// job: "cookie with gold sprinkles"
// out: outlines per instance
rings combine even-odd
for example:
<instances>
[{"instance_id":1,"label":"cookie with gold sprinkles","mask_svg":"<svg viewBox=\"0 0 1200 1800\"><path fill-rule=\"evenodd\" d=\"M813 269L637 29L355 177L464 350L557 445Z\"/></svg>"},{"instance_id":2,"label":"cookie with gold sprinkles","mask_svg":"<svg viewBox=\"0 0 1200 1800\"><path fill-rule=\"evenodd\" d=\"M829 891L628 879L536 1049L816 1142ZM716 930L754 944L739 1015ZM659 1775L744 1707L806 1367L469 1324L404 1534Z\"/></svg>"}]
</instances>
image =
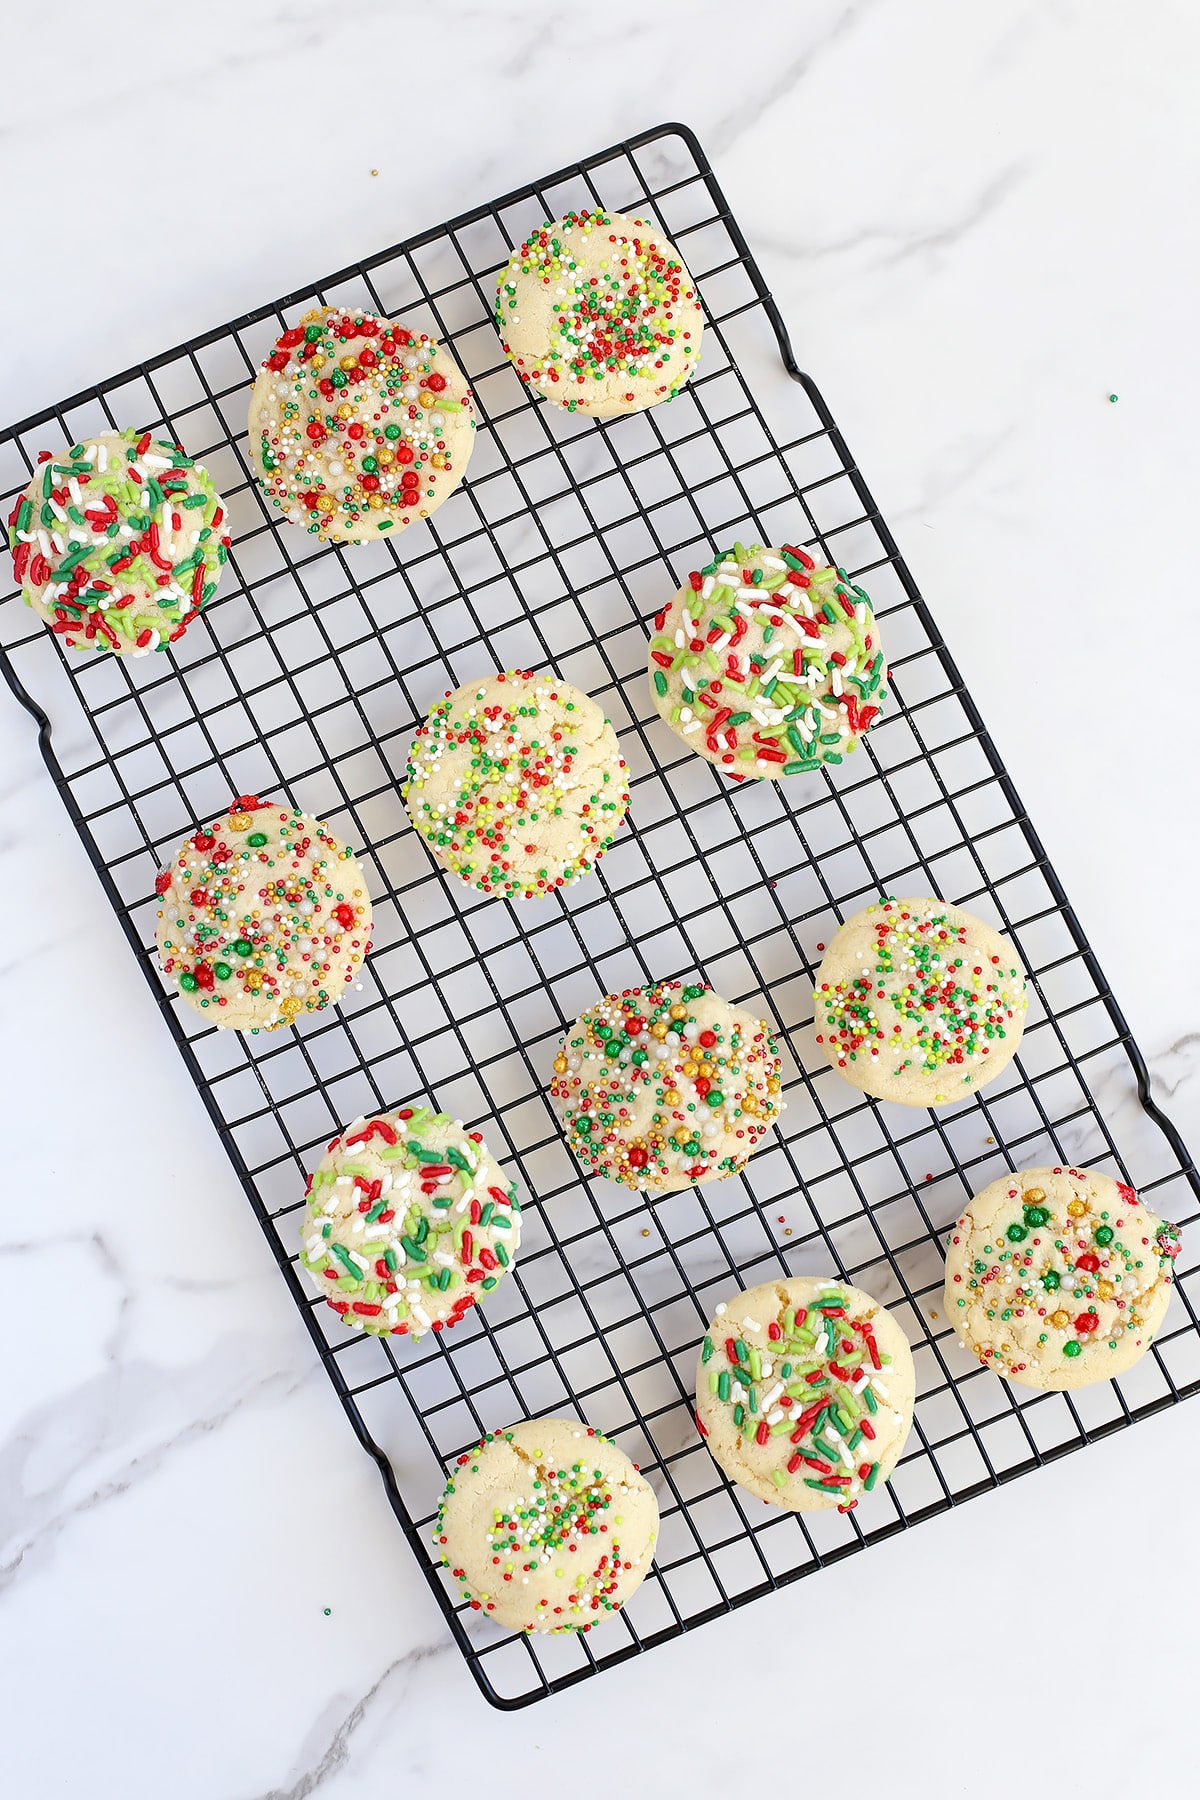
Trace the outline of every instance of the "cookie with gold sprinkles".
<instances>
[{"instance_id":1,"label":"cookie with gold sprinkles","mask_svg":"<svg viewBox=\"0 0 1200 1800\"><path fill-rule=\"evenodd\" d=\"M696 1422L713 1457L735 1482L768 1503L797 1513L835 1508L846 1513L891 1477L912 1426L916 1375L911 1350L900 1326L879 1302L860 1289L838 1280L798 1277L759 1285L719 1305L701 1347L696 1380Z\"/></svg>"},{"instance_id":2,"label":"cookie with gold sprinkles","mask_svg":"<svg viewBox=\"0 0 1200 1800\"><path fill-rule=\"evenodd\" d=\"M255 381L249 411L249 453L264 491L292 522L324 538L358 543L396 533L431 515L460 484L474 443L475 413L467 383L449 351L422 333L361 310L327 307L305 313L298 325L284 331Z\"/></svg>"},{"instance_id":3,"label":"cookie with gold sprinkles","mask_svg":"<svg viewBox=\"0 0 1200 1800\"><path fill-rule=\"evenodd\" d=\"M157 941L161 967L185 1001L211 1024L251 1032L275 1029L336 1002L355 979L370 948L372 910L362 869L350 850L313 816L251 795L233 801L227 814L189 836L155 882L159 901Z\"/></svg>"},{"instance_id":4,"label":"cookie with gold sprinkles","mask_svg":"<svg viewBox=\"0 0 1200 1800\"><path fill-rule=\"evenodd\" d=\"M213 599L230 546L226 509L206 470L173 444L133 430L87 436L57 458L43 452L38 470L7 520L15 574L26 602L69 647L134 658L167 649Z\"/></svg>"},{"instance_id":5,"label":"cookie with gold sprinkles","mask_svg":"<svg viewBox=\"0 0 1200 1800\"><path fill-rule=\"evenodd\" d=\"M1025 973L1015 949L990 926L964 909L937 898L886 899L865 908L841 926L825 954L814 986L816 1039L827 1059L847 1080L867 1094L911 1106L934 1107L961 1101L995 1078L1010 1062L1021 1041L1027 1005Z\"/></svg>"},{"instance_id":6,"label":"cookie with gold sprinkles","mask_svg":"<svg viewBox=\"0 0 1200 1800\"><path fill-rule=\"evenodd\" d=\"M703 316L693 280L674 246L646 221L584 209L543 226L514 251L498 282L496 321L506 353L524 384L533 392L570 410L604 418L637 412L674 396L692 375L698 361L703 331Z\"/></svg>"},{"instance_id":7,"label":"cookie with gold sprinkles","mask_svg":"<svg viewBox=\"0 0 1200 1800\"><path fill-rule=\"evenodd\" d=\"M347 1328L375 1335L408 1335L414 1338L452 1326L493 1290L517 1259L521 1219L516 1186L507 1180L478 1133L427 1107L404 1107L385 1114L357 1120L330 1143L307 1188L308 1206L301 1228L301 1262Z\"/></svg>"},{"instance_id":8,"label":"cookie with gold sprinkles","mask_svg":"<svg viewBox=\"0 0 1200 1800\"><path fill-rule=\"evenodd\" d=\"M629 1459L610 1439L572 1419L551 1418L521 1422L507 1431L487 1434L474 1449L458 1457L439 1505L432 1542L469 1606L509 1630L528 1633L586 1632L617 1613L629 1600L650 1570L660 1515L654 1491Z\"/></svg>"},{"instance_id":9,"label":"cookie with gold sprinkles","mask_svg":"<svg viewBox=\"0 0 1200 1800\"><path fill-rule=\"evenodd\" d=\"M1103 1173L1056 1166L1000 1177L973 1199L948 1237L944 1312L965 1346L987 1367L1019 1385L1042 1390L1069 1390L1121 1375L1146 1353L1168 1310L1180 1230L1143 1207L1133 1189Z\"/></svg>"},{"instance_id":10,"label":"cookie with gold sprinkles","mask_svg":"<svg viewBox=\"0 0 1200 1800\"><path fill-rule=\"evenodd\" d=\"M508 671L464 685L435 705L413 740L402 791L412 823L438 861L457 877L486 893L526 899L547 894L588 874L613 840L629 805L628 772L613 729L598 704L580 690L550 674Z\"/></svg>"},{"instance_id":11,"label":"cookie with gold sprinkles","mask_svg":"<svg viewBox=\"0 0 1200 1800\"><path fill-rule=\"evenodd\" d=\"M634 1189L667 1192L723 1178L741 1168L783 1110L780 1056L767 1024L699 984L661 983L605 997L583 1013L565 1034L556 1055L550 1094L573 1151L592 1170Z\"/></svg>"},{"instance_id":12,"label":"cookie with gold sprinkles","mask_svg":"<svg viewBox=\"0 0 1200 1800\"><path fill-rule=\"evenodd\" d=\"M657 617L649 648L649 673L657 710L685 744L732 777L782 778L842 763L879 716L886 694L887 670L878 627L867 595L836 568L820 565L804 550L788 545L776 550L736 543L693 574Z\"/></svg>"}]
</instances>

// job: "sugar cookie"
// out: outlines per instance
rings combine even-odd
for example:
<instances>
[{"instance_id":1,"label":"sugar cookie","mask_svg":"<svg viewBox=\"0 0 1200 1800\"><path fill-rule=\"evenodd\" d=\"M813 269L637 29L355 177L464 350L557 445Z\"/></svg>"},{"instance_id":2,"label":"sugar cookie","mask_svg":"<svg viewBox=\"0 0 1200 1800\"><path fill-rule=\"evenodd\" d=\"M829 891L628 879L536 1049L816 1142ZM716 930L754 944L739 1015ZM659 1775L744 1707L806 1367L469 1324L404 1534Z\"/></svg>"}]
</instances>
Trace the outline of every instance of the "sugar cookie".
<instances>
[{"instance_id":1,"label":"sugar cookie","mask_svg":"<svg viewBox=\"0 0 1200 1800\"><path fill-rule=\"evenodd\" d=\"M987 1366L1019 1385L1044 1390L1070 1390L1122 1374L1143 1356L1162 1323L1170 1300L1173 1261L1180 1249L1180 1231L1144 1208L1131 1188L1102 1173L1053 1166L999 1178L974 1198L950 1234L947 1251L945 1313L965 1345Z\"/></svg>"},{"instance_id":2,"label":"sugar cookie","mask_svg":"<svg viewBox=\"0 0 1200 1800\"><path fill-rule=\"evenodd\" d=\"M910 1106L935 1107L961 1100L995 1078L1011 1060L1021 1040L1027 1003L1024 971L1015 951L993 928L965 910L937 898L887 899L864 909L842 925L826 953L817 977L815 996L817 1041L834 1067L863 1092Z\"/></svg>"},{"instance_id":3,"label":"sugar cookie","mask_svg":"<svg viewBox=\"0 0 1200 1800\"><path fill-rule=\"evenodd\" d=\"M355 1122L331 1142L308 1185L308 1207L301 1229L301 1262L347 1327L369 1333L419 1336L457 1323L467 1310L491 1292L515 1262L520 1238L520 1210L515 1185L508 1181L477 1132L466 1132L460 1123L427 1107L407 1107Z\"/></svg>"},{"instance_id":4,"label":"sugar cookie","mask_svg":"<svg viewBox=\"0 0 1200 1800\"><path fill-rule=\"evenodd\" d=\"M604 418L637 412L671 397L687 382L697 364L704 321L693 282L675 247L644 220L583 210L543 226L514 252L500 278L495 316L505 351L526 386L569 410Z\"/></svg>"},{"instance_id":5,"label":"sugar cookie","mask_svg":"<svg viewBox=\"0 0 1200 1800\"><path fill-rule=\"evenodd\" d=\"M468 386L449 351L426 336L361 309L317 308L282 334L255 381L249 412L249 453L264 491L291 521L324 538L358 543L400 531L434 512L461 482L473 445L475 418Z\"/></svg>"},{"instance_id":6,"label":"sugar cookie","mask_svg":"<svg viewBox=\"0 0 1200 1800\"><path fill-rule=\"evenodd\" d=\"M802 1277L766 1283L738 1294L721 1306L702 1344L697 1374L697 1423L714 1458L735 1482L769 1503L799 1513L831 1507L851 1511L862 1494L889 1480L912 1426L916 1375L908 1341L891 1315L864 1291L843 1282Z\"/></svg>"},{"instance_id":7,"label":"sugar cookie","mask_svg":"<svg viewBox=\"0 0 1200 1800\"><path fill-rule=\"evenodd\" d=\"M528 899L573 882L591 870L612 841L629 805L628 772L614 732L595 700L553 675L510 671L471 682L450 693L432 709L413 741L402 791L412 823L433 854L452 874L487 893Z\"/></svg>"},{"instance_id":8,"label":"sugar cookie","mask_svg":"<svg viewBox=\"0 0 1200 1800\"><path fill-rule=\"evenodd\" d=\"M356 976L370 947L372 911L362 870L352 853L313 817L277 803L245 795L231 803L228 814L188 837L155 884L159 899L157 938L161 966L185 1000L213 1025L254 1032L292 1024L301 1013L319 1011L339 999Z\"/></svg>"},{"instance_id":9,"label":"sugar cookie","mask_svg":"<svg viewBox=\"0 0 1200 1800\"><path fill-rule=\"evenodd\" d=\"M487 1435L471 1452L459 1457L441 1501L432 1540L470 1605L511 1630L529 1633L585 1632L625 1605L649 1571L660 1518L654 1492L626 1455L606 1437L568 1418L519 1422L508 1431Z\"/></svg>"},{"instance_id":10,"label":"sugar cookie","mask_svg":"<svg viewBox=\"0 0 1200 1800\"><path fill-rule=\"evenodd\" d=\"M225 507L205 469L171 443L152 438L150 432L126 431L87 436L56 460L46 457L8 519L15 574L26 602L69 647L136 657L167 648L213 598L230 546Z\"/></svg>"},{"instance_id":11,"label":"sugar cookie","mask_svg":"<svg viewBox=\"0 0 1200 1800\"><path fill-rule=\"evenodd\" d=\"M695 574L656 618L649 649L651 683L658 712L684 743L731 776L780 778L843 762L881 712L887 673L879 632L867 595L838 571L790 545L777 550L735 544Z\"/></svg>"},{"instance_id":12,"label":"sugar cookie","mask_svg":"<svg viewBox=\"0 0 1200 1800\"><path fill-rule=\"evenodd\" d=\"M554 1064L551 1098L574 1152L595 1171L632 1188L666 1192L724 1177L739 1170L782 1111L780 1055L766 1023L702 986L663 982L602 999L581 1015L563 1037Z\"/></svg>"}]
</instances>

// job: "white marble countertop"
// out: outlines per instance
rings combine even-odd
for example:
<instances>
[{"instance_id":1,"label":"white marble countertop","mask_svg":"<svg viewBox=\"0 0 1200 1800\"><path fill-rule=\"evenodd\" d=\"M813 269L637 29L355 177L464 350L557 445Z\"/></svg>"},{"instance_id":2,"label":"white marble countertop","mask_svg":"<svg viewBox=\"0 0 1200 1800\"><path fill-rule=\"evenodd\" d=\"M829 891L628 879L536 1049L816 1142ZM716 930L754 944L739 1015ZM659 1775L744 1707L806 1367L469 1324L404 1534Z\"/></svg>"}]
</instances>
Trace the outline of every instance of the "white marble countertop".
<instances>
[{"instance_id":1,"label":"white marble countertop","mask_svg":"<svg viewBox=\"0 0 1200 1800\"><path fill-rule=\"evenodd\" d=\"M965 7L952 0L673 6L611 0L597 21L550 4L332 9L304 0L261 10L224 1L105 25L79 0L8 19L9 80L0 155L12 276L1 285L4 413L14 417L483 199L669 116L697 129L782 309L910 560L1180 1124L1200 1140L1200 964L1188 951L1196 909L1195 705L1173 676L1200 657L1188 531L1200 485L1195 417L1199 13L1181 0L1130 10L1115 0ZM845 1621L844 1656L862 1661L853 1703L825 1692L847 1778L876 1768L897 1794L996 1795L1066 1767L1089 1798L1185 1789L1200 1551L1191 1529L1200 1413L1171 1412L595 1681L515 1717L490 1713L478 1696L331 1392L215 1137L163 1031L37 754L29 719L0 698L1 983L10 1166L0 1245L8 1278L0 1462L0 1639L9 1792L109 1800L293 1800L467 1780L498 1797L599 1773L668 1794L800 1780L813 1689L790 1665L800 1594Z\"/></svg>"}]
</instances>

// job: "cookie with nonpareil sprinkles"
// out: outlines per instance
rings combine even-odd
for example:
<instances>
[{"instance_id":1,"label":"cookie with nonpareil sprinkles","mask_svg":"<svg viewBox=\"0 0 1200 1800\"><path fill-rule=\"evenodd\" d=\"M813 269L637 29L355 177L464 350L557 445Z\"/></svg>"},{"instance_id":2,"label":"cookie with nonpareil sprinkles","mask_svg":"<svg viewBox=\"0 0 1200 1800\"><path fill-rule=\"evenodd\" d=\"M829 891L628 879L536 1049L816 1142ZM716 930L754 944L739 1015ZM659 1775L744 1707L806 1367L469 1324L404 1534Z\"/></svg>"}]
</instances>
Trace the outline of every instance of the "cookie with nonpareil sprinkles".
<instances>
[{"instance_id":1,"label":"cookie with nonpareil sprinkles","mask_svg":"<svg viewBox=\"0 0 1200 1800\"><path fill-rule=\"evenodd\" d=\"M514 252L500 278L495 316L505 351L521 379L532 391L570 410L604 418L636 412L672 397L690 378L699 356L704 321L693 281L675 247L644 220L583 210L541 227Z\"/></svg>"},{"instance_id":2,"label":"cookie with nonpareil sprinkles","mask_svg":"<svg viewBox=\"0 0 1200 1800\"><path fill-rule=\"evenodd\" d=\"M1123 1374L1144 1355L1168 1311L1180 1231L1141 1206L1133 1189L1099 1172L1053 1166L998 1178L973 1199L948 1237L944 1312L966 1347L987 1367L1021 1386L1056 1391L1077 1388Z\"/></svg>"},{"instance_id":3,"label":"cookie with nonpareil sprinkles","mask_svg":"<svg viewBox=\"0 0 1200 1800\"><path fill-rule=\"evenodd\" d=\"M515 1260L520 1237L520 1210L515 1186L507 1180L477 1132L466 1132L461 1123L425 1107L406 1108L358 1121L333 1140L308 1185L308 1210L301 1228L301 1262L348 1328L372 1334L420 1335L452 1325L494 1289Z\"/></svg>"},{"instance_id":4,"label":"cookie with nonpareil sprinkles","mask_svg":"<svg viewBox=\"0 0 1200 1800\"><path fill-rule=\"evenodd\" d=\"M891 1476L911 1428L915 1395L915 1371L910 1347L898 1324L874 1298L849 1283L804 1277L766 1283L741 1293L719 1306L701 1347L696 1388L697 1424L713 1457L735 1482L769 1503L798 1513L831 1508L847 1511Z\"/></svg>"},{"instance_id":5,"label":"cookie with nonpareil sprinkles","mask_svg":"<svg viewBox=\"0 0 1200 1800\"><path fill-rule=\"evenodd\" d=\"M16 577L27 603L69 647L122 656L142 656L176 642L214 595L230 547L226 510L205 469L175 445L142 432L130 431L85 437L56 459L44 453L38 470L7 521Z\"/></svg>"},{"instance_id":6,"label":"cookie with nonpareil sprinkles","mask_svg":"<svg viewBox=\"0 0 1200 1800\"><path fill-rule=\"evenodd\" d=\"M649 1572L660 1518L655 1493L626 1455L607 1438L571 1419L540 1419L486 1436L472 1451L458 1457L440 1504L432 1541L470 1606L509 1630L530 1633L584 1632L621 1610Z\"/></svg>"},{"instance_id":7,"label":"cookie with nonpareil sprinkles","mask_svg":"<svg viewBox=\"0 0 1200 1800\"><path fill-rule=\"evenodd\" d=\"M402 791L412 823L433 854L451 873L486 893L529 899L573 882L591 870L614 837L629 805L628 768L621 757L615 733L595 700L553 675L511 671L481 679L454 690L433 708L413 740Z\"/></svg>"},{"instance_id":8,"label":"cookie with nonpareil sprinkles","mask_svg":"<svg viewBox=\"0 0 1200 1800\"><path fill-rule=\"evenodd\" d=\"M965 910L937 898L886 899L863 910L840 927L821 964L815 987L816 1039L829 1061L848 1081L869 1095L911 1106L936 1107L962 1100L995 1078L1010 1062L1020 1043L1027 1006L1025 974L1017 953L992 927Z\"/></svg>"},{"instance_id":9,"label":"cookie with nonpareil sprinkles","mask_svg":"<svg viewBox=\"0 0 1200 1800\"><path fill-rule=\"evenodd\" d=\"M448 351L422 333L357 309L318 308L284 332L256 378L249 411L249 453L264 490L290 521L326 538L357 543L396 533L433 513L461 482L473 445L475 417L467 382Z\"/></svg>"},{"instance_id":10,"label":"cookie with nonpareil sprinkles","mask_svg":"<svg viewBox=\"0 0 1200 1800\"><path fill-rule=\"evenodd\" d=\"M780 1055L766 1023L702 986L665 982L603 998L580 1016L561 1040L549 1093L573 1150L592 1170L634 1189L667 1192L722 1178L740 1169L783 1110Z\"/></svg>"},{"instance_id":11,"label":"cookie with nonpareil sprinkles","mask_svg":"<svg viewBox=\"0 0 1200 1800\"><path fill-rule=\"evenodd\" d=\"M159 899L157 942L162 967L185 1001L213 1025L252 1032L275 1029L336 1002L355 979L370 946L372 910L362 869L350 850L313 817L277 803L245 795L234 801L225 815L189 836L155 884Z\"/></svg>"},{"instance_id":12,"label":"cookie with nonpareil sprinkles","mask_svg":"<svg viewBox=\"0 0 1200 1800\"><path fill-rule=\"evenodd\" d=\"M658 712L685 743L730 776L781 778L841 763L879 715L886 690L887 671L878 628L867 595L834 567L820 566L804 551L788 545L779 550L735 545L690 578L656 620L649 651L649 675Z\"/></svg>"}]
</instances>

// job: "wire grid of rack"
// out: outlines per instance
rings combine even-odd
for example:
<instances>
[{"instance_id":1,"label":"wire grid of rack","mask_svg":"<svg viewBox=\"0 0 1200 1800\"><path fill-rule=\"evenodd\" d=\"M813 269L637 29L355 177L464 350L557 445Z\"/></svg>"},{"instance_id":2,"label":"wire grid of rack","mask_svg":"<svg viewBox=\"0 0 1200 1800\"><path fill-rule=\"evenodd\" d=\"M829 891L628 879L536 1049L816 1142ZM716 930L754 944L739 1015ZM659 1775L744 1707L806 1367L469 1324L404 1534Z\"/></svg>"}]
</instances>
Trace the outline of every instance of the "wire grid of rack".
<instances>
[{"instance_id":1,"label":"wire grid of rack","mask_svg":"<svg viewBox=\"0 0 1200 1800\"><path fill-rule=\"evenodd\" d=\"M218 600L168 654L131 663L64 653L10 587L0 603L4 675L40 724L43 755L220 1134L338 1393L482 1691L495 1705L521 1707L1177 1401L1200 1388L1200 1347L1187 1242L1166 1330L1130 1376L1067 1396L1016 1390L974 1364L939 1317L943 1236L968 1197L1005 1169L1061 1162L1119 1171L1166 1217L1194 1219L1200 1190L1180 1137L1151 1103L1144 1064L961 680L818 391L796 366L782 322L692 132L662 126L452 221L27 420L0 439L0 485L11 498L26 482L38 452L107 427L163 426L207 466L229 503L234 549ZM732 785L657 719L646 678L646 622L690 571L737 538L814 545L872 593L893 672L893 697L858 755L833 774ZM432 520L394 542L324 547L280 521L250 480L245 454L248 385L279 331L315 300L368 306L446 339L472 382L482 422L465 485ZM735 1288L779 1275L838 1272L891 1306L914 1346L919 1385L914 1434L891 1483L847 1514L783 1515L730 1485L701 1444L691 1416L695 1350L714 1305ZM295 1270L304 1179L331 1134L358 1114L424 1096L482 1130L523 1188L525 1236L516 1273L450 1334L413 1343L349 1335ZM592 878L537 903L491 900L439 873L409 825L395 787L413 727L444 690L496 667L550 667L597 697L616 725L633 772L631 817ZM376 915L376 948L341 1008L262 1038L217 1031L168 995L153 961L154 875L180 838L242 791L289 797L361 849ZM785 1051L787 1112L742 1175L655 1201L580 1175L548 1108L545 1085L559 1031L597 995L664 977L699 978L771 1020ZM567 1412L615 1437L649 1475L663 1508L655 1568L623 1614L587 1636L515 1638L463 1606L432 1554L429 1529L447 1463L481 1435L524 1416ZM883 891L961 901L1008 931L1033 978L1029 1021L1017 1061L981 1094L935 1115L869 1101L827 1066L814 1040L811 975L839 921ZM589 204L656 218L696 276L709 321L700 371L672 405L601 425L531 400L503 359L491 319L495 279L509 248L545 219Z\"/></svg>"}]
</instances>

